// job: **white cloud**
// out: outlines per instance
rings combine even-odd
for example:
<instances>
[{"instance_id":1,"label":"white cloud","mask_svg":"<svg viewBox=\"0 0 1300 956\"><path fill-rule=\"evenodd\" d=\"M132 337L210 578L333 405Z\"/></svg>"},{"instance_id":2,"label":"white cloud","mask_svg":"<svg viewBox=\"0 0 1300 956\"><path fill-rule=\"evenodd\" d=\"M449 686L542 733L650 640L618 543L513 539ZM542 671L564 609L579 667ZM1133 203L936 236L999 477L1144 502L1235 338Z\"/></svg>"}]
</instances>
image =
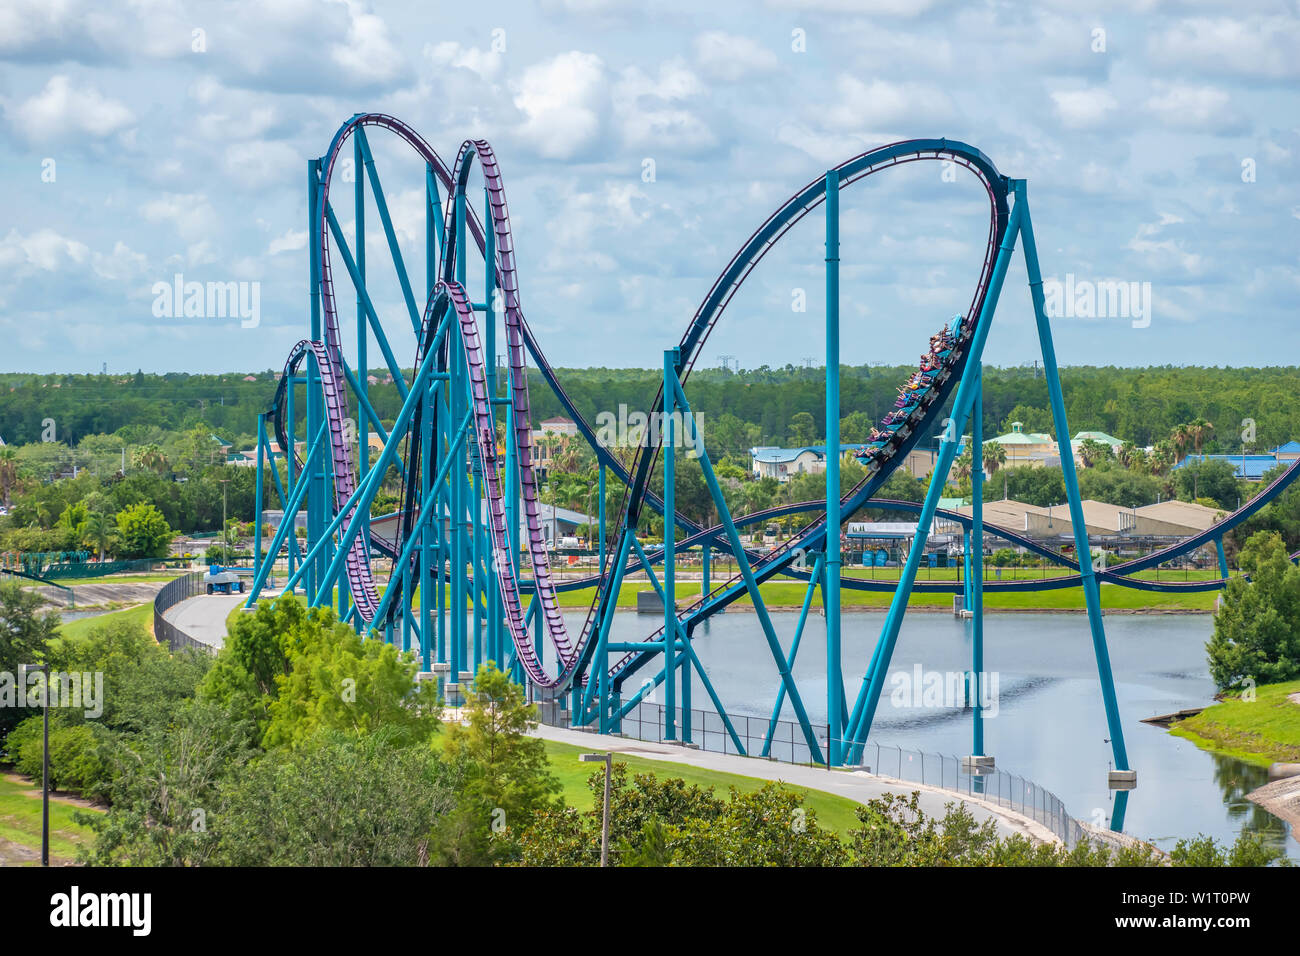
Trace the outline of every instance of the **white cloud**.
<instances>
[{"instance_id":1,"label":"white cloud","mask_svg":"<svg viewBox=\"0 0 1300 956\"><path fill-rule=\"evenodd\" d=\"M704 87L699 78L678 59L660 65L657 77L652 77L634 66L624 70L612 93L613 112L625 143L633 148L666 150L695 149L712 145L716 139L708 124L683 103L704 93Z\"/></svg>"},{"instance_id":2,"label":"white cloud","mask_svg":"<svg viewBox=\"0 0 1300 956\"><path fill-rule=\"evenodd\" d=\"M1151 37L1147 44L1151 57L1161 64L1203 73L1222 73L1274 79L1293 78L1300 74L1300 23L1292 15L1267 17L1258 16L1186 19Z\"/></svg>"},{"instance_id":3,"label":"white cloud","mask_svg":"<svg viewBox=\"0 0 1300 956\"><path fill-rule=\"evenodd\" d=\"M276 255L282 252L300 250L306 248L307 238L307 230L297 231L290 229L282 235L271 241L267 251L269 255Z\"/></svg>"},{"instance_id":4,"label":"white cloud","mask_svg":"<svg viewBox=\"0 0 1300 956\"><path fill-rule=\"evenodd\" d=\"M304 156L284 142L258 140L253 142L232 144L225 150L224 165L229 177L249 186L273 185L279 187L294 186L301 180Z\"/></svg>"},{"instance_id":5,"label":"white cloud","mask_svg":"<svg viewBox=\"0 0 1300 956\"><path fill-rule=\"evenodd\" d=\"M918 124L940 121L952 115L952 102L941 88L927 84L873 80L868 83L843 73L836 80L837 102L825 112L823 118L829 127L840 130L860 130L897 125L914 127Z\"/></svg>"},{"instance_id":6,"label":"white cloud","mask_svg":"<svg viewBox=\"0 0 1300 956\"><path fill-rule=\"evenodd\" d=\"M1104 122L1109 114L1118 107L1118 101L1109 91L1101 88L1087 88L1079 90L1054 92L1050 95L1055 104L1058 115L1065 126L1071 128L1087 128L1094 127Z\"/></svg>"},{"instance_id":7,"label":"white cloud","mask_svg":"<svg viewBox=\"0 0 1300 956\"><path fill-rule=\"evenodd\" d=\"M188 240L197 240L208 236L213 232L217 223L217 214L204 194L183 194L165 193L160 197L145 203L141 208L141 213L149 223L170 223L181 237Z\"/></svg>"},{"instance_id":8,"label":"white cloud","mask_svg":"<svg viewBox=\"0 0 1300 956\"><path fill-rule=\"evenodd\" d=\"M604 64L600 56L571 50L525 69L515 88L514 105L526 116L517 133L542 156L551 159L569 159L595 141L600 129L605 90Z\"/></svg>"},{"instance_id":9,"label":"white cloud","mask_svg":"<svg viewBox=\"0 0 1300 956\"><path fill-rule=\"evenodd\" d=\"M471 71L486 80L492 80L500 73L504 59L499 53L474 47L465 47L454 41L444 41L435 45L426 43L423 51L424 55L437 66L444 67L463 68Z\"/></svg>"},{"instance_id":10,"label":"white cloud","mask_svg":"<svg viewBox=\"0 0 1300 956\"><path fill-rule=\"evenodd\" d=\"M1164 125L1171 127L1221 133L1241 132L1244 122L1230 107L1231 96L1224 90L1209 86L1192 86L1180 84L1158 84L1158 92L1146 100L1146 107L1159 118Z\"/></svg>"},{"instance_id":11,"label":"white cloud","mask_svg":"<svg viewBox=\"0 0 1300 956\"><path fill-rule=\"evenodd\" d=\"M17 229L12 229L0 243L0 268L19 274L29 274L36 270L51 272L60 271L68 265L80 265L86 262L90 253L87 244L68 238L47 227L26 235L20 234Z\"/></svg>"},{"instance_id":12,"label":"white cloud","mask_svg":"<svg viewBox=\"0 0 1300 956\"><path fill-rule=\"evenodd\" d=\"M75 86L68 76L60 74L50 78L41 92L24 101L12 110L12 120L24 137L35 144L89 136L100 140L129 127L135 121L132 112L120 101L107 97L91 86Z\"/></svg>"},{"instance_id":13,"label":"white cloud","mask_svg":"<svg viewBox=\"0 0 1300 956\"><path fill-rule=\"evenodd\" d=\"M779 61L775 54L749 37L718 31L710 31L695 37L695 48L696 58L701 68L706 74L727 81L735 81L755 73L769 73L778 66Z\"/></svg>"},{"instance_id":14,"label":"white cloud","mask_svg":"<svg viewBox=\"0 0 1300 956\"><path fill-rule=\"evenodd\" d=\"M363 11L360 4L349 0L343 0L348 8L350 22L345 40L331 46L331 59L346 70L353 79L365 83L389 83L401 77L406 71L405 58L391 40L386 23L377 15Z\"/></svg>"},{"instance_id":15,"label":"white cloud","mask_svg":"<svg viewBox=\"0 0 1300 956\"><path fill-rule=\"evenodd\" d=\"M96 274L102 278L120 281L144 274L148 261L146 256L130 249L125 242L118 240L110 253L94 253L92 257L92 266Z\"/></svg>"}]
</instances>

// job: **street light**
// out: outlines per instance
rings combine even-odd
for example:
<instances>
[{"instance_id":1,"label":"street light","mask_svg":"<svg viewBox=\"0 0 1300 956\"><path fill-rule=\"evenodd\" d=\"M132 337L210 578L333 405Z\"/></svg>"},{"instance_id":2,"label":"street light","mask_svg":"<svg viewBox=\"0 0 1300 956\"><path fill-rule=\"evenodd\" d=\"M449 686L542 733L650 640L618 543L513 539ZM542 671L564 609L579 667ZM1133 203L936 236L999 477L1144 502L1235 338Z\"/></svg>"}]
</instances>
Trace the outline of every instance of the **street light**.
<instances>
[{"instance_id":1,"label":"street light","mask_svg":"<svg viewBox=\"0 0 1300 956\"><path fill-rule=\"evenodd\" d=\"M29 673L40 672L44 674L42 699L43 715L43 745L42 794L43 805L42 812L42 837L41 866L49 867L49 664L22 664L19 669L23 688L27 686L27 677Z\"/></svg>"},{"instance_id":2,"label":"street light","mask_svg":"<svg viewBox=\"0 0 1300 956\"><path fill-rule=\"evenodd\" d=\"M580 762L603 762L605 767L603 808L602 813L601 867L607 867L610 824L610 808L611 786L612 753L608 752L601 753L590 753L580 754Z\"/></svg>"}]
</instances>

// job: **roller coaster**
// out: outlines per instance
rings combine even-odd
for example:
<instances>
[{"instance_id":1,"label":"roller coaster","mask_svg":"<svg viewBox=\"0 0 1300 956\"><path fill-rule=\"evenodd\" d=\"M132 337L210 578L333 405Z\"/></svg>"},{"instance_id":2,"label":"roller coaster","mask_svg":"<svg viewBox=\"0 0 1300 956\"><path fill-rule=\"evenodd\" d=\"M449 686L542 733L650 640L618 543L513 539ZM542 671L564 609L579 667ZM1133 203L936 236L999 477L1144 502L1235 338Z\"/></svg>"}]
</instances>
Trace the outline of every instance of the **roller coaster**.
<instances>
[{"instance_id":1,"label":"roller coaster","mask_svg":"<svg viewBox=\"0 0 1300 956\"><path fill-rule=\"evenodd\" d=\"M304 590L311 606L331 606L358 631L414 652L450 702L458 699L477 665L492 660L577 726L609 733L656 687L664 688L664 739L691 742L690 692L697 678L740 754L746 750L693 646L698 626L743 597L752 603L758 632L780 674L771 726L789 702L812 760L834 766L859 764L912 591L959 592L972 621L973 759L985 759L978 682L983 671L983 592L1082 588L1114 762L1111 787L1133 787L1102 618L1100 582L1156 592L1220 589L1229 577L1222 536L1277 497L1300 473L1295 463L1260 493L1200 535L1105 569L983 519L981 358L1009 265L1021 242L1060 454L1076 556L1091 556L1024 180L1005 177L977 148L949 139L914 139L874 148L825 172L782 203L743 244L714 282L677 344L663 352L663 381L650 409L663 427L644 431L627 464L605 444L565 391L524 316L513 236L501 171L488 141L465 140L450 168L416 131L392 116L364 112L342 124L323 157L308 162L310 331L290 352L271 405L259 420L257 514L269 478L285 512L267 547L258 521L254 553L259 556L247 609L269 590L274 559L287 548L289 572L277 591ZM863 459L867 476L847 491L841 489L839 192L870 176L915 162L947 162L970 173L988 196L986 250L969 305L938 336L942 344L881 422ZM826 498L732 516L684 387L710 334L753 269L806 215L825 206ZM529 360L589 443L600 467L599 574L560 582L552 572L539 506L539 476L529 403ZM423 162L425 288L417 299L368 139L370 131L390 135ZM917 530L896 583L842 575L842 527L866 506L917 513ZM840 630L841 589L893 591L889 610L851 706L844 680ZM414 360L408 373L398 364L399 346L384 332L367 280L366 215L376 211L410 323ZM828 727L819 740L792 672L814 591L820 590L826 617ZM663 604L663 624L639 641L614 641L611 636L618 595L627 574L644 571ZM1046 579L986 581L971 559L988 533L1053 561L1064 573ZM921 504L875 497L888 477L923 436L941 432L933 479ZM917 581L928 534L937 517L961 525L967 566L960 581ZM703 527L676 510L673 493L680 445L698 461L721 523ZM807 583L794 640L783 648L758 588L778 576ZM1220 579L1173 583L1134 576L1211 543L1217 548ZM943 510L938 502L968 423L972 429L972 514ZM387 429L369 401L367 368L375 344L403 403ZM769 550L744 546L739 529L798 513L809 521L785 542ZM678 555L699 548L704 582L697 600L679 607L675 575ZM345 356L342 310L333 278L340 265L355 292L355 349L351 366ZM579 628L565 622L558 593L586 587L596 594ZM372 506L390 470L401 477L396 509L372 516ZM666 516L663 543L647 549L636 530L649 512ZM606 541L605 489L611 479L624 489L613 536ZM351 243L330 197L339 186L354 204ZM737 574L711 584L711 554L734 556ZM469 262L482 263L482 300L470 293ZM375 554L392 563L382 590L371 566ZM475 164L482 191L481 217L469 185ZM504 367L498 367L498 332L504 333ZM371 461L370 432L383 443ZM499 450L497 421L504 425L504 454ZM305 515L305 541L292 532ZM356 175L337 176L341 159Z\"/></svg>"}]
</instances>

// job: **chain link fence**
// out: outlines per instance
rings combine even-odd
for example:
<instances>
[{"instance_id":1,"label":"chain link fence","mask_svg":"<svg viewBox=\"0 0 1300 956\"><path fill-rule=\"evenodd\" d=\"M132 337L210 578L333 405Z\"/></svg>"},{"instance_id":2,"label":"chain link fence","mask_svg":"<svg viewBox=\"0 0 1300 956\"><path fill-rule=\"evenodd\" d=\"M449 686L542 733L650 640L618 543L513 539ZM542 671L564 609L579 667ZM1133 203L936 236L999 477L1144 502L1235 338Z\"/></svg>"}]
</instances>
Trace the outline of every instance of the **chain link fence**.
<instances>
[{"instance_id":1,"label":"chain link fence","mask_svg":"<svg viewBox=\"0 0 1300 956\"><path fill-rule=\"evenodd\" d=\"M196 640L166 620L164 615L167 610L187 599L205 592L204 578L205 572L198 571L185 574L166 584L156 595L154 601L154 633L157 640L168 645L173 652L187 648L214 655L218 652L213 646Z\"/></svg>"},{"instance_id":2,"label":"chain link fence","mask_svg":"<svg viewBox=\"0 0 1300 956\"><path fill-rule=\"evenodd\" d=\"M999 770L980 771L965 765L960 757L873 743L865 744L861 764L854 769L972 797L1014 811L1045 826L1072 849L1084 834L1082 826L1068 814L1063 803L1054 793L1018 775ZM787 763L811 764L815 762L801 726L793 721L778 720L773 727L769 719L742 715L727 715L743 752L719 714L710 710L690 709L691 744L711 752L762 757ZM664 742L666 706L641 701L615 725L616 733L639 740ZM818 748L825 754L828 731L827 725L812 725ZM683 710L674 708L675 739L679 742L683 739ZM567 715L561 725L568 727Z\"/></svg>"}]
</instances>

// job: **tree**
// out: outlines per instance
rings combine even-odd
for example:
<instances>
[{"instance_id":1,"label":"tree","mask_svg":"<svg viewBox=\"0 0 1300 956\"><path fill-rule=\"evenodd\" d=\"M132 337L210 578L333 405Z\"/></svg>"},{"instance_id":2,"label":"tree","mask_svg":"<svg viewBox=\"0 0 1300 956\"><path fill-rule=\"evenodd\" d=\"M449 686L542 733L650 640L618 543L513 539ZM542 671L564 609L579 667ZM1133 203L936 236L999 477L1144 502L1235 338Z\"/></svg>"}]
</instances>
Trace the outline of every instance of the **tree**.
<instances>
[{"instance_id":1,"label":"tree","mask_svg":"<svg viewBox=\"0 0 1300 956\"><path fill-rule=\"evenodd\" d=\"M1188 440L1190 441L1196 454L1202 454L1204 445L1213 435L1214 429L1213 424L1198 416L1186 426Z\"/></svg>"},{"instance_id":2,"label":"tree","mask_svg":"<svg viewBox=\"0 0 1300 956\"><path fill-rule=\"evenodd\" d=\"M114 752L118 775L111 788L111 808L103 815L86 815L82 821L96 830L95 844L80 851L79 861L93 865L180 866L200 865L208 860L217 845L207 824L220 819L225 810L219 786L222 777L248 758L252 741L247 724L232 721L226 711L209 703L191 700L177 712L170 726L126 738Z\"/></svg>"},{"instance_id":3,"label":"tree","mask_svg":"<svg viewBox=\"0 0 1300 956\"><path fill-rule=\"evenodd\" d=\"M443 864L476 865L509 859L517 855L519 838L537 812L549 806L562 787L551 773L542 739L527 735L535 723L535 708L525 700L523 689L489 661L479 669L465 706L465 724L451 723L444 752L465 774L458 809L440 822L437 852Z\"/></svg>"},{"instance_id":4,"label":"tree","mask_svg":"<svg viewBox=\"0 0 1300 956\"><path fill-rule=\"evenodd\" d=\"M818 429L812 415L806 411L800 411L791 417L788 428L788 439L792 447L804 447L816 444L818 433Z\"/></svg>"},{"instance_id":5,"label":"tree","mask_svg":"<svg viewBox=\"0 0 1300 956\"><path fill-rule=\"evenodd\" d=\"M1007 458L1006 450L999 442L990 440L984 443L982 451L982 458L985 469L990 476L996 473L998 469L1006 464Z\"/></svg>"},{"instance_id":6,"label":"tree","mask_svg":"<svg viewBox=\"0 0 1300 956\"><path fill-rule=\"evenodd\" d=\"M161 512L152 504L140 503L124 509L117 516L117 530L120 542L120 554L127 558L164 558L174 534Z\"/></svg>"},{"instance_id":7,"label":"tree","mask_svg":"<svg viewBox=\"0 0 1300 956\"><path fill-rule=\"evenodd\" d=\"M430 857L430 835L439 819L455 807L455 776L430 748L402 746L385 731L359 737L323 729L302 742L298 748L273 751L221 782L218 803L225 808L212 827L218 844L209 863L226 866L426 866Z\"/></svg>"},{"instance_id":8,"label":"tree","mask_svg":"<svg viewBox=\"0 0 1300 956\"><path fill-rule=\"evenodd\" d=\"M1089 438L1081 442L1079 448L1079 459L1085 468L1092 468L1102 463L1111 461L1114 456L1110 445L1104 442Z\"/></svg>"},{"instance_id":9,"label":"tree","mask_svg":"<svg viewBox=\"0 0 1300 956\"><path fill-rule=\"evenodd\" d=\"M1185 500L1211 499L1217 506L1227 510L1235 510L1240 493L1233 465L1220 459L1186 461L1175 473L1179 497Z\"/></svg>"},{"instance_id":10,"label":"tree","mask_svg":"<svg viewBox=\"0 0 1300 956\"><path fill-rule=\"evenodd\" d=\"M16 582L0 583L0 673L17 676L20 665L41 662L46 659L49 642L56 636L60 618L54 611L42 610L47 602L40 596L23 588ZM32 712L24 707L0 706L0 740L16 724Z\"/></svg>"},{"instance_id":11,"label":"tree","mask_svg":"<svg viewBox=\"0 0 1300 956\"><path fill-rule=\"evenodd\" d=\"M1168 439L1173 452L1173 463L1176 464L1186 457L1187 449L1191 441L1191 432L1188 425L1184 423L1176 424L1171 430Z\"/></svg>"},{"instance_id":12,"label":"tree","mask_svg":"<svg viewBox=\"0 0 1300 956\"><path fill-rule=\"evenodd\" d=\"M1290 680L1300 675L1300 569L1290 561L1280 535L1270 530L1252 535L1240 552L1239 565L1250 578L1237 577L1229 581L1221 606L1215 615L1213 636L1207 646L1211 675L1220 690L1237 686L1249 678L1258 683L1272 683Z\"/></svg>"},{"instance_id":13,"label":"tree","mask_svg":"<svg viewBox=\"0 0 1300 956\"><path fill-rule=\"evenodd\" d=\"M14 449L8 446L0 447L0 496L4 506L7 510L11 503L10 495L18 477L18 458Z\"/></svg>"},{"instance_id":14,"label":"tree","mask_svg":"<svg viewBox=\"0 0 1300 956\"><path fill-rule=\"evenodd\" d=\"M116 521L110 516L98 511L87 513L84 521L83 542L92 547L101 561L107 558L110 546L117 542Z\"/></svg>"},{"instance_id":15,"label":"tree","mask_svg":"<svg viewBox=\"0 0 1300 956\"><path fill-rule=\"evenodd\" d=\"M337 621L331 608L311 608L286 641L288 672L276 675L277 693L268 706L269 718L263 743L268 748L284 745L297 746L322 728L363 736L384 727L395 745L427 744L440 725L440 710L435 683L417 681L418 664L412 654L399 652L395 646L379 640L364 640L351 627Z\"/></svg>"}]
</instances>

